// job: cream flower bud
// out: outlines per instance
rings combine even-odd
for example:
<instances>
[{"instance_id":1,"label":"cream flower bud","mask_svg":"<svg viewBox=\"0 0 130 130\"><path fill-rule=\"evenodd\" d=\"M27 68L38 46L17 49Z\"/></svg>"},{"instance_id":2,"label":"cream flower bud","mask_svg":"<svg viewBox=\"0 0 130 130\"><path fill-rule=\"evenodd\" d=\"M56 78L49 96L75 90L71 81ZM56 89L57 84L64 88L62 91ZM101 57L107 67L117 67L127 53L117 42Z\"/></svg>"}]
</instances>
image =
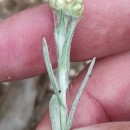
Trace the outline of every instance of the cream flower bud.
<instances>
[{"instance_id":1,"label":"cream flower bud","mask_svg":"<svg viewBox=\"0 0 130 130\"><path fill-rule=\"evenodd\" d=\"M61 9L65 8L66 2L65 4L65 0L49 0L49 3L52 8L58 11L63 10Z\"/></svg>"},{"instance_id":2,"label":"cream flower bud","mask_svg":"<svg viewBox=\"0 0 130 130\"><path fill-rule=\"evenodd\" d=\"M83 11L83 5L82 0L49 0L50 6L57 11L61 11L62 10L64 14L72 17L78 18L82 15Z\"/></svg>"}]
</instances>

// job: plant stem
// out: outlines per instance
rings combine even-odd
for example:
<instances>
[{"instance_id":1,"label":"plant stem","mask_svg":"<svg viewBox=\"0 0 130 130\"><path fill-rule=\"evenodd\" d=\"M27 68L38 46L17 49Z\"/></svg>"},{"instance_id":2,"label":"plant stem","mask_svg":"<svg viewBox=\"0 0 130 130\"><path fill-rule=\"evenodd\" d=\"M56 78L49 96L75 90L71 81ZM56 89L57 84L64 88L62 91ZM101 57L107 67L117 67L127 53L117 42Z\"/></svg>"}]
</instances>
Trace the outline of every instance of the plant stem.
<instances>
[{"instance_id":1,"label":"plant stem","mask_svg":"<svg viewBox=\"0 0 130 130\"><path fill-rule=\"evenodd\" d=\"M58 61L57 78L54 74L49 56L48 47L45 38L43 38L43 52L45 63L48 73L52 87L53 87L54 93L50 101L49 106L50 115L52 126L52 130L69 130L71 127L72 122L74 113L80 97L87 81L91 72L95 62L95 57L92 61L88 70L88 72L78 92L71 109L69 113L69 117L68 118L67 110L66 95L67 89L69 85L68 79L69 75L68 74L70 66L70 54L71 44L75 29L78 22L83 11L83 5L82 0L69 0L71 1L65 0L49 0L49 2L51 6L55 11L54 10L55 25L54 32L54 36L56 44L57 55Z\"/></svg>"}]
</instances>

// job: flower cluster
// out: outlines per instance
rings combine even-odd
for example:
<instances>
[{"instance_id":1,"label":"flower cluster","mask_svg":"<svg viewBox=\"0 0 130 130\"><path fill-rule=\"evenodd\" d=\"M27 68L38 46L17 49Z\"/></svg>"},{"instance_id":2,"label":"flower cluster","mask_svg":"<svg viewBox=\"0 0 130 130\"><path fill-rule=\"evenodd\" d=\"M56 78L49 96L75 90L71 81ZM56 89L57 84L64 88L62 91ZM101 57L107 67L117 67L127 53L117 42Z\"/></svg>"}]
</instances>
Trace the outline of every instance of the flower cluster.
<instances>
[{"instance_id":1,"label":"flower cluster","mask_svg":"<svg viewBox=\"0 0 130 130\"><path fill-rule=\"evenodd\" d=\"M82 0L49 0L50 5L53 9L57 11L61 11L62 10L65 15L73 17L78 18L82 15L83 11L83 5Z\"/></svg>"}]
</instances>

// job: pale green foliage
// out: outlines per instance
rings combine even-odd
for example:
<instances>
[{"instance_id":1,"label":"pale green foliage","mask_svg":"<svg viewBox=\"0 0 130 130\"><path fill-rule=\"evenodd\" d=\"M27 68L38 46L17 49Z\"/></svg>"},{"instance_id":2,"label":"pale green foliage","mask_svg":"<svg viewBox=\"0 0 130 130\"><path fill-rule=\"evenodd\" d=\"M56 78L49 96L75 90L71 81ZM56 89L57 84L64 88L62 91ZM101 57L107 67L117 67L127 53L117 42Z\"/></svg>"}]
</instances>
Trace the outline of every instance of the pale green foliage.
<instances>
[{"instance_id":1,"label":"pale green foliage","mask_svg":"<svg viewBox=\"0 0 130 130\"><path fill-rule=\"evenodd\" d=\"M60 121L60 117L59 104L58 99L56 95L53 95L50 100L49 104L49 108L51 120L52 126L52 130L61 130Z\"/></svg>"},{"instance_id":2,"label":"pale green foliage","mask_svg":"<svg viewBox=\"0 0 130 130\"><path fill-rule=\"evenodd\" d=\"M55 17L55 29L54 34L56 45L57 54L58 62L57 76L55 76L52 67L49 55L47 43L45 38L43 38L43 51L44 59L47 70L50 80L52 86L54 91L54 93L50 101L49 106L50 115L52 126L52 130L69 130L71 127L72 122L75 110L78 103L79 99L86 84L90 75L95 62L95 58L91 61L87 74L78 92L68 116L67 112L66 95L67 89L69 84L68 79L68 73L70 66L70 52L71 44L75 29L81 15L83 11L83 7L82 0L49 0L51 7L55 9L54 15Z\"/></svg>"},{"instance_id":3,"label":"pale green foliage","mask_svg":"<svg viewBox=\"0 0 130 130\"><path fill-rule=\"evenodd\" d=\"M66 125L66 129L64 130L69 130L71 126L74 114L75 110L80 98L82 93L89 78L89 76L90 76L95 63L96 58L94 57L92 61L91 62L86 75L81 85L81 87L80 87L78 92L72 105L72 107L69 114L68 120Z\"/></svg>"}]
</instances>

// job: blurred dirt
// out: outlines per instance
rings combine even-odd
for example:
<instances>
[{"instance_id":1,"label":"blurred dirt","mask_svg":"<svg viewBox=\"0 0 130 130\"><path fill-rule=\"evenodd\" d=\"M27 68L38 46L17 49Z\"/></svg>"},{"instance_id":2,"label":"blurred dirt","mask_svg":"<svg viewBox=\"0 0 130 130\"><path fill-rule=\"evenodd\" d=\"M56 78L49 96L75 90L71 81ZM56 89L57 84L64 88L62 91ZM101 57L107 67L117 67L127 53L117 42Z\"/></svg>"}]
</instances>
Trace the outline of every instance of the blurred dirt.
<instances>
[{"instance_id":1,"label":"blurred dirt","mask_svg":"<svg viewBox=\"0 0 130 130\"><path fill-rule=\"evenodd\" d=\"M52 92L49 88L49 80L47 74L45 74L45 75L30 79L26 80L18 81L10 83L9 82L3 83L0 84L0 130L34 130L47 109L48 107L48 102L52 94ZM33 6L36 6L43 3L47 1L48 0L0 0L0 20L2 20L20 11ZM70 75L70 80L72 80L77 74L86 64L84 63L73 63L71 64ZM29 97L33 97L34 98L29 98ZM28 86L33 86L31 87Z\"/></svg>"},{"instance_id":2,"label":"blurred dirt","mask_svg":"<svg viewBox=\"0 0 130 130\"><path fill-rule=\"evenodd\" d=\"M0 16L1 18L5 18L17 12L33 6L34 6L47 2L47 0L0 0Z\"/></svg>"}]
</instances>

